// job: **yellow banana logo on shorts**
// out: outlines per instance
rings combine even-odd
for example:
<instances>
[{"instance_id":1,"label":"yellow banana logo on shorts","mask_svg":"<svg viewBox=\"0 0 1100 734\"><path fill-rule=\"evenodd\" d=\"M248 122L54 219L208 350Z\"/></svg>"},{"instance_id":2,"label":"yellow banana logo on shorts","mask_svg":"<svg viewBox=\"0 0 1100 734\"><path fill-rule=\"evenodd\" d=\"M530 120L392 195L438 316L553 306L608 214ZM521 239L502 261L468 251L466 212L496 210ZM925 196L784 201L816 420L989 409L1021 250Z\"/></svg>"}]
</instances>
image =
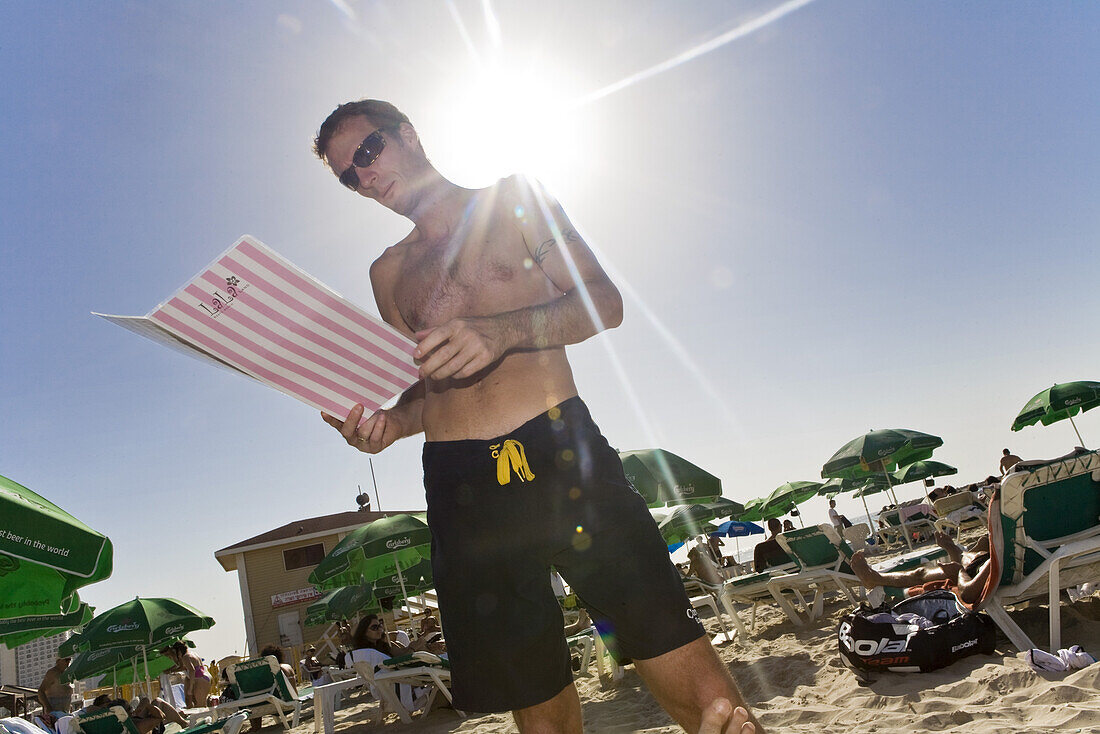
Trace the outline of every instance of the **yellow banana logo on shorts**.
<instances>
[{"instance_id":1,"label":"yellow banana logo on shorts","mask_svg":"<svg viewBox=\"0 0 1100 734\"><path fill-rule=\"evenodd\" d=\"M493 458L497 459L497 481L502 486L510 483L513 469L521 481L529 481L535 478L529 466L523 445L515 440L509 439L500 444L495 444L490 446Z\"/></svg>"}]
</instances>

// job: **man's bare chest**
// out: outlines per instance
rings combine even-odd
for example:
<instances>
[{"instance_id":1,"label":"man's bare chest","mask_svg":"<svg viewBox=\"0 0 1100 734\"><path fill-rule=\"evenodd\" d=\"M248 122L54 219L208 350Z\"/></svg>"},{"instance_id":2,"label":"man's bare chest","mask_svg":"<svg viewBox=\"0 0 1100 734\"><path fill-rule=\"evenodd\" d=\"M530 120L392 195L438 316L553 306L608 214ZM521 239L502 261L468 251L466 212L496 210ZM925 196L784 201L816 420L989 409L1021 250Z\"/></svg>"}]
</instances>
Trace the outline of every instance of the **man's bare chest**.
<instances>
[{"instance_id":1,"label":"man's bare chest","mask_svg":"<svg viewBox=\"0 0 1100 734\"><path fill-rule=\"evenodd\" d=\"M482 236L444 242L414 244L406 251L398 275L395 294L397 305L405 322L414 330L436 326L454 318L490 315L544 300L546 278L538 268L531 267L531 261L521 237L515 230L485 232Z\"/></svg>"}]
</instances>

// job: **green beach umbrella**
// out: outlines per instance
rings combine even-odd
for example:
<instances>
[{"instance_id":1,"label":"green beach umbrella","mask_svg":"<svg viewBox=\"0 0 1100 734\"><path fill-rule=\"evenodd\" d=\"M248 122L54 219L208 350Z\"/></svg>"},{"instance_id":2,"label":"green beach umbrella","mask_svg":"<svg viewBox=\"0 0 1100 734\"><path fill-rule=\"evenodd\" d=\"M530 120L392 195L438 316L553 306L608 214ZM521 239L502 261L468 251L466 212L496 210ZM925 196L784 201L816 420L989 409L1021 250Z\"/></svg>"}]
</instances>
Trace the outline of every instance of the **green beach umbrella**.
<instances>
[{"instance_id":1,"label":"green beach umbrella","mask_svg":"<svg viewBox=\"0 0 1100 734\"><path fill-rule=\"evenodd\" d=\"M379 606L374 595L371 585L367 584L353 586L344 587L330 591L306 608L306 617L305 624L312 626L319 625L329 622L352 618L361 612L367 611Z\"/></svg>"},{"instance_id":2,"label":"green beach umbrella","mask_svg":"<svg viewBox=\"0 0 1100 734\"><path fill-rule=\"evenodd\" d=\"M343 538L309 575L309 582L324 590L367 583L411 567L430 555L431 532L424 521L412 515L398 514L376 520L353 531Z\"/></svg>"},{"instance_id":3,"label":"green beach umbrella","mask_svg":"<svg viewBox=\"0 0 1100 734\"><path fill-rule=\"evenodd\" d=\"M698 535L708 534L709 530L704 524L715 517L712 510L700 504L680 505L672 509L658 526L662 536L668 545L684 542L689 539Z\"/></svg>"},{"instance_id":4,"label":"green beach umbrella","mask_svg":"<svg viewBox=\"0 0 1100 734\"><path fill-rule=\"evenodd\" d=\"M905 484L930 478L957 474L957 468L935 461L918 461L901 468L892 475L895 484ZM930 495L925 490L925 495L931 503Z\"/></svg>"},{"instance_id":5,"label":"green beach umbrella","mask_svg":"<svg viewBox=\"0 0 1100 734\"><path fill-rule=\"evenodd\" d=\"M103 677L99 682L99 687L128 685L142 681L155 679L175 665L174 661L162 654L145 658L137 657L122 662L116 667L106 671Z\"/></svg>"},{"instance_id":6,"label":"green beach umbrella","mask_svg":"<svg viewBox=\"0 0 1100 734\"><path fill-rule=\"evenodd\" d=\"M894 484L903 484L923 480L927 478L957 474L957 468L938 461L918 461L903 467L893 474Z\"/></svg>"},{"instance_id":7,"label":"green beach umbrella","mask_svg":"<svg viewBox=\"0 0 1100 734\"><path fill-rule=\"evenodd\" d=\"M897 467L930 458L934 449L942 446L942 439L932 435L906 429L888 429L872 431L844 444L824 465L821 474L822 478L857 478L873 474L892 471Z\"/></svg>"},{"instance_id":8,"label":"green beach umbrella","mask_svg":"<svg viewBox=\"0 0 1100 734\"><path fill-rule=\"evenodd\" d=\"M817 495L823 484L819 482L809 481L797 481L786 483L777 488L765 498L762 513L767 520L769 516L777 517L789 512L799 504ZM805 525L799 515L800 524Z\"/></svg>"},{"instance_id":9,"label":"green beach umbrella","mask_svg":"<svg viewBox=\"0 0 1100 734\"><path fill-rule=\"evenodd\" d=\"M75 592L67 601L65 611L58 614L29 616L0 619L0 644L12 649L42 637L48 637L80 627L92 619L94 609L81 601Z\"/></svg>"},{"instance_id":10,"label":"green beach umbrella","mask_svg":"<svg viewBox=\"0 0 1100 734\"><path fill-rule=\"evenodd\" d=\"M743 509L743 505L733 500L723 497L707 498L698 504L702 505L713 513L712 519L726 517L731 517L740 513Z\"/></svg>"},{"instance_id":11,"label":"green beach umbrella","mask_svg":"<svg viewBox=\"0 0 1100 734\"><path fill-rule=\"evenodd\" d=\"M708 498L720 497L722 493L721 480L700 467L665 449L647 449L619 452L626 477L651 507L674 503L689 502L693 503L706 502Z\"/></svg>"},{"instance_id":12,"label":"green beach umbrella","mask_svg":"<svg viewBox=\"0 0 1100 734\"><path fill-rule=\"evenodd\" d=\"M737 519L743 521L761 521L769 518L764 518L764 512L765 498L754 498L744 504L742 512L738 514Z\"/></svg>"},{"instance_id":13,"label":"green beach umbrella","mask_svg":"<svg viewBox=\"0 0 1100 734\"><path fill-rule=\"evenodd\" d=\"M893 497L894 504L898 504L897 496L893 492L890 474L899 464L903 466L930 458L935 448L942 446L942 439L932 435L907 429L886 429L869 432L850 441L838 450L823 466L821 474L822 478L854 479L873 475L877 473L884 475L887 482L887 489ZM912 541L903 518L901 522L907 545L912 549Z\"/></svg>"},{"instance_id":14,"label":"green beach umbrella","mask_svg":"<svg viewBox=\"0 0 1100 734\"><path fill-rule=\"evenodd\" d=\"M402 588L402 597L407 607L408 593L404 583L403 572L430 556L431 533L426 523L421 517L405 514L398 514L374 521L353 531L343 538L310 574L309 581L322 590L371 582L395 573Z\"/></svg>"},{"instance_id":15,"label":"green beach umbrella","mask_svg":"<svg viewBox=\"0 0 1100 734\"><path fill-rule=\"evenodd\" d=\"M433 580L431 563L430 559L424 559L408 569L403 569L400 576L396 573L385 576L375 580L372 585L374 597L380 599L402 595L402 583L404 583L404 592L413 595L429 589L433 587Z\"/></svg>"},{"instance_id":16,"label":"green beach umbrella","mask_svg":"<svg viewBox=\"0 0 1100 734\"><path fill-rule=\"evenodd\" d=\"M59 656L80 651L92 651L115 647L132 646L150 649L193 631L207 629L215 624L214 620L188 604L171 598L135 598L95 616L84 628L82 632L66 641L59 649Z\"/></svg>"},{"instance_id":17,"label":"green beach umbrella","mask_svg":"<svg viewBox=\"0 0 1100 734\"><path fill-rule=\"evenodd\" d=\"M70 682L104 676L103 680L99 681L100 686L129 684L145 679L147 666L149 679L155 678L175 665L175 661L159 653L149 657L143 650L143 646L123 646L79 653L74 655L69 666L61 676L62 682ZM189 648L195 648L194 643L187 639L170 639L162 641L153 647L159 648L182 640Z\"/></svg>"},{"instance_id":18,"label":"green beach umbrella","mask_svg":"<svg viewBox=\"0 0 1100 734\"><path fill-rule=\"evenodd\" d=\"M1100 382L1088 381L1077 381L1067 383L1057 384L1037 394L1028 402L1012 424L1012 430L1016 431L1039 422L1045 426L1064 419L1069 419L1080 443L1084 447L1084 443L1073 419L1073 416L1100 405Z\"/></svg>"},{"instance_id":19,"label":"green beach umbrella","mask_svg":"<svg viewBox=\"0 0 1100 734\"><path fill-rule=\"evenodd\" d=\"M14 481L0 475L0 620L21 617L61 614L77 589L110 577L113 554L110 541L46 499Z\"/></svg>"}]
</instances>

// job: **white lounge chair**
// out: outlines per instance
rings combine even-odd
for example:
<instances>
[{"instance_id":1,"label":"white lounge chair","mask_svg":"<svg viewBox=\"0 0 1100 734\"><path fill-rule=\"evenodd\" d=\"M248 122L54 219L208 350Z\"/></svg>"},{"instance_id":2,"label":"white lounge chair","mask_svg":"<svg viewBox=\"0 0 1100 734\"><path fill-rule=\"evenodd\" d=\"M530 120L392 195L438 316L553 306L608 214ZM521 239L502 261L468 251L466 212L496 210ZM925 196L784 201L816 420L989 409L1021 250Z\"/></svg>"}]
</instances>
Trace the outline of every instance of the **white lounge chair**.
<instances>
[{"instance_id":1,"label":"white lounge chair","mask_svg":"<svg viewBox=\"0 0 1100 734\"><path fill-rule=\"evenodd\" d=\"M1049 462L1020 462L1002 481L1001 487L990 506L989 517L992 575L978 606L988 613L1020 651L1037 647L1008 614L1004 607L1030 599L1045 597L1049 607L1049 650L1060 649L1060 590L1100 580L1100 451L1081 452Z\"/></svg>"}]
</instances>

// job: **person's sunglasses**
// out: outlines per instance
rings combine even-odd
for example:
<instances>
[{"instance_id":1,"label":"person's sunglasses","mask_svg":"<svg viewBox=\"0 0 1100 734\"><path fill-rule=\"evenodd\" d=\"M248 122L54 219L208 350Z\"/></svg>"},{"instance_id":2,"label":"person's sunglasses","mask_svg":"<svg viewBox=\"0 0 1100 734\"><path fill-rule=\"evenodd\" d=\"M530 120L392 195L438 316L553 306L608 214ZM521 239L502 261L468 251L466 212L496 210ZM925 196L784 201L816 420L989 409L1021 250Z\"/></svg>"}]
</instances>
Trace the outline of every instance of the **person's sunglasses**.
<instances>
[{"instance_id":1,"label":"person's sunglasses","mask_svg":"<svg viewBox=\"0 0 1100 734\"><path fill-rule=\"evenodd\" d=\"M368 629L373 630L382 630L383 626L380 624L375 623L375 624L370 625L369 624Z\"/></svg>"},{"instance_id":2,"label":"person's sunglasses","mask_svg":"<svg viewBox=\"0 0 1100 734\"><path fill-rule=\"evenodd\" d=\"M340 183L354 191L358 190L360 182L356 168L366 168L372 165L385 147L385 139L381 127L370 133L355 150L352 159L352 164L339 177Z\"/></svg>"}]
</instances>

